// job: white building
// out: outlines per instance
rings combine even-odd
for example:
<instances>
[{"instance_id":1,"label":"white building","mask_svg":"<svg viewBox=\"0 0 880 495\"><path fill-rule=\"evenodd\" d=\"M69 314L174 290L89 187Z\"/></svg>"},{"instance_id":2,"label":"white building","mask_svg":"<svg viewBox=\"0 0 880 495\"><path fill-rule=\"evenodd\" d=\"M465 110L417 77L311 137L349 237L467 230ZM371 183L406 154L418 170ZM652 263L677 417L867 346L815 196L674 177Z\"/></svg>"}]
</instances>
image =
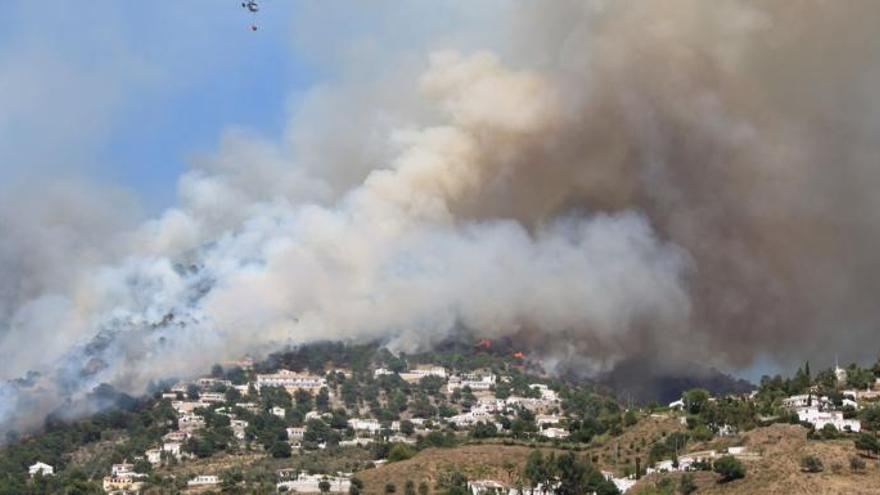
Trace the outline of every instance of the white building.
<instances>
[{"instance_id":1,"label":"white building","mask_svg":"<svg viewBox=\"0 0 880 495\"><path fill-rule=\"evenodd\" d=\"M313 475L305 473L300 473L297 476L289 480L280 482L276 485L279 492L283 487L288 491L296 493L316 493L321 492L320 485L322 481L327 481L330 493L347 493L351 485L349 475L341 474L334 476L317 474Z\"/></svg>"},{"instance_id":2,"label":"white building","mask_svg":"<svg viewBox=\"0 0 880 495\"><path fill-rule=\"evenodd\" d=\"M39 461L32 465L28 467L29 475L32 477L39 473L45 476L49 476L54 475L54 470L53 466L43 463Z\"/></svg>"},{"instance_id":3,"label":"white building","mask_svg":"<svg viewBox=\"0 0 880 495\"><path fill-rule=\"evenodd\" d=\"M388 369L384 368L377 368L374 372L374 378L377 378L381 376L392 375L394 374L394 372Z\"/></svg>"},{"instance_id":4,"label":"white building","mask_svg":"<svg viewBox=\"0 0 880 495\"><path fill-rule=\"evenodd\" d=\"M552 428L547 428L541 431L542 435L548 438L555 439L563 439L569 437L569 432L562 428L550 427Z\"/></svg>"},{"instance_id":5,"label":"white building","mask_svg":"<svg viewBox=\"0 0 880 495\"><path fill-rule=\"evenodd\" d=\"M205 392L200 395L200 401L204 403L218 403L225 402L226 399L225 394L221 393L211 392Z\"/></svg>"},{"instance_id":6,"label":"white building","mask_svg":"<svg viewBox=\"0 0 880 495\"><path fill-rule=\"evenodd\" d=\"M219 477L215 475L199 475L188 481L187 486L208 486L215 485L219 484Z\"/></svg>"},{"instance_id":7,"label":"white building","mask_svg":"<svg viewBox=\"0 0 880 495\"><path fill-rule=\"evenodd\" d=\"M306 428L302 427L292 427L286 429L287 436L289 440L301 440L304 436Z\"/></svg>"},{"instance_id":8,"label":"white building","mask_svg":"<svg viewBox=\"0 0 880 495\"><path fill-rule=\"evenodd\" d=\"M834 371L837 381L839 385L844 385L847 383L848 375L846 370L836 365Z\"/></svg>"},{"instance_id":9,"label":"white building","mask_svg":"<svg viewBox=\"0 0 880 495\"><path fill-rule=\"evenodd\" d=\"M371 433L375 433L381 429L381 423L376 419L350 418L347 423L353 430L358 431L366 431Z\"/></svg>"},{"instance_id":10,"label":"white building","mask_svg":"<svg viewBox=\"0 0 880 495\"><path fill-rule=\"evenodd\" d=\"M246 430L249 424L246 420L232 419L230 423L231 428L236 439L240 440L244 440L246 435Z\"/></svg>"},{"instance_id":11,"label":"white building","mask_svg":"<svg viewBox=\"0 0 880 495\"><path fill-rule=\"evenodd\" d=\"M348 446L357 446L362 447L374 443L374 439L369 437L364 438L362 437L358 437L350 440L343 440L338 443L338 445L343 447Z\"/></svg>"},{"instance_id":12,"label":"white building","mask_svg":"<svg viewBox=\"0 0 880 495\"><path fill-rule=\"evenodd\" d=\"M256 384L257 388L268 387L283 387L289 390L303 389L308 390L318 390L326 385L326 379L319 376L306 373L299 373L284 369L276 373L270 374L258 374Z\"/></svg>"},{"instance_id":13,"label":"white building","mask_svg":"<svg viewBox=\"0 0 880 495\"><path fill-rule=\"evenodd\" d=\"M485 495L506 494L508 491L508 487L500 482L493 480L477 480L475 481L469 481L467 485L469 492L473 495Z\"/></svg>"},{"instance_id":14,"label":"white building","mask_svg":"<svg viewBox=\"0 0 880 495\"><path fill-rule=\"evenodd\" d=\"M450 377L447 386L447 388L450 392L457 389L468 387L472 390L479 391L488 390L496 384L497 379L494 374L480 375L482 374L462 374L464 375Z\"/></svg>"},{"instance_id":15,"label":"white building","mask_svg":"<svg viewBox=\"0 0 880 495\"><path fill-rule=\"evenodd\" d=\"M133 474L134 465L130 463L122 462L124 463L114 464L111 467L111 475L120 477Z\"/></svg>"},{"instance_id":16,"label":"white building","mask_svg":"<svg viewBox=\"0 0 880 495\"><path fill-rule=\"evenodd\" d=\"M556 415L536 415L535 419L535 423L539 426L548 425L556 425L561 422L562 418Z\"/></svg>"},{"instance_id":17,"label":"white building","mask_svg":"<svg viewBox=\"0 0 880 495\"><path fill-rule=\"evenodd\" d=\"M446 379L447 373L445 368L438 366L419 366L412 370L399 374L402 379L411 383L420 381L423 378L429 376L434 376Z\"/></svg>"},{"instance_id":18,"label":"white building","mask_svg":"<svg viewBox=\"0 0 880 495\"><path fill-rule=\"evenodd\" d=\"M284 418L286 413L285 409L281 407L276 406L272 408L270 412L274 415L278 417Z\"/></svg>"},{"instance_id":19,"label":"white building","mask_svg":"<svg viewBox=\"0 0 880 495\"><path fill-rule=\"evenodd\" d=\"M183 431L173 431L164 435L163 439L170 442L182 442L188 439L191 435L190 433Z\"/></svg>"},{"instance_id":20,"label":"white building","mask_svg":"<svg viewBox=\"0 0 880 495\"><path fill-rule=\"evenodd\" d=\"M129 476L124 476L120 477L114 476L105 476L102 481L102 487L105 492L110 494L123 493L140 492L143 483L136 478Z\"/></svg>"},{"instance_id":21,"label":"white building","mask_svg":"<svg viewBox=\"0 0 880 495\"><path fill-rule=\"evenodd\" d=\"M162 455L162 450L157 448L153 449L145 450L145 456L148 462L153 465L157 465L161 463Z\"/></svg>"},{"instance_id":22,"label":"white building","mask_svg":"<svg viewBox=\"0 0 880 495\"><path fill-rule=\"evenodd\" d=\"M185 414L180 416L178 420L178 429L184 431L191 431L199 429L204 428L206 424L204 418L198 415L192 414Z\"/></svg>"},{"instance_id":23,"label":"white building","mask_svg":"<svg viewBox=\"0 0 880 495\"><path fill-rule=\"evenodd\" d=\"M181 451L182 447L180 443L176 442L167 442L163 444L162 449L167 455L172 456L178 459L181 458Z\"/></svg>"},{"instance_id":24,"label":"white building","mask_svg":"<svg viewBox=\"0 0 880 495\"><path fill-rule=\"evenodd\" d=\"M837 430L844 431L860 432L860 421L853 419L844 419L842 411L822 411L815 407L808 408L799 408L797 412L799 420L805 422L812 424L816 430L820 430L828 424L833 425Z\"/></svg>"},{"instance_id":25,"label":"white building","mask_svg":"<svg viewBox=\"0 0 880 495\"><path fill-rule=\"evenodd\" d=\"M554 391L544 384L532 384L528 387L538 390L541 394L541 398L545 400L553 402L558 401L558 394Z\"/></svg>"},{"instance_id":26,"label":"white building","mask_svg":"<svg viewBox=\"0 0 880 495\"><path fill-rule=\"evenodd\" d=\"M416 443L416 439L412 439L400 434L395 434L388 437L387 441L391 443L399 443L408 444L412 445Z\"/></svg>"},{"instance_id":27,"label":"white building","mask_svg":"<svg viewBox=\"0 0 880 495\"><path fill-rule=\"evenodd\" d=\"M623 478L616 478L611 472L601 471L602 475L604 476L606 480L611 481L617 488L621 493L625 493L636 484L638 480L631 478L633 477Z\"/></svg>"},{"instance_id":28,"label":"white building","mask_svg":"<svg viewBox=\"0 0 880 495\"><path fill-rule=\"evenodd\" d=\"M490 408L474 407L471 411L463 413L450 417L448 421L460 427L473 425L481 421L494 423L494 413Z\"/></svg>"},{"instance_id":29,"label":"white building","mask_svg":"<svg viewBox=\"0 0 880 495\"><path fill-rule=\"evenodd\" d=\"M194 401L178 401L176 400L171 402L172 408L179 414L191 413L193 411L197 408L205 406L202 402Z\"/></svg>"}]
</instances>

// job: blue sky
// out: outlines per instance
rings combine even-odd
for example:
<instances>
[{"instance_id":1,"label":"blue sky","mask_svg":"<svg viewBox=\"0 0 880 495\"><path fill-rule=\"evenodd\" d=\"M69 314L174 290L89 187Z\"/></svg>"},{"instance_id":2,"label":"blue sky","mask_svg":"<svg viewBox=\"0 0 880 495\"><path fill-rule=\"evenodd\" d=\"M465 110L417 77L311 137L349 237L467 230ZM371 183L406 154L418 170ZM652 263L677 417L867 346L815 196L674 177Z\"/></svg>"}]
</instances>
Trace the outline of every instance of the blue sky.
<instances>
[{"instance_id":1,"label":"blue sky","mask_svg":"<svg viewBox=\"0 0 880 495\"><path fill-rule=\"evenodd\" d=\"M235 125L272 138L279 135L296 100L320 75L297 52L292 28L296 22L296 10L291 2L267 1L257 19L262 29L250 32L251 17L236 0L200 0L143 2L104 0L49 2L30 0L6 0L0 20L0 111L0 179L8 184L41 177L73 177L121 185L136 192L148 214L174 202L176 180L192 154L214 150L223 130Z\"/></svg>"}]
</instances>

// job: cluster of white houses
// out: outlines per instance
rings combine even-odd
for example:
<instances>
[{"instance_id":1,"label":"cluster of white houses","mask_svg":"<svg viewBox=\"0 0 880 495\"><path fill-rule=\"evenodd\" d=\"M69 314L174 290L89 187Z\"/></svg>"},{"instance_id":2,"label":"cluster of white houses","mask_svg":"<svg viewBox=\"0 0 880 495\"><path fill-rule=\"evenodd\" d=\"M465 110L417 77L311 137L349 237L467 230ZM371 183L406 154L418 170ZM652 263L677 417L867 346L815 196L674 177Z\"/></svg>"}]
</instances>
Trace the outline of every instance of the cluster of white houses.
<instances>
[{"instance_id":1,"label":"cluster of white houses","mask_svg":"<svg viewBox=\"0 0 880 495\"><path fill-rule=\"evenodd\" d=\"M406 382L417 383L427 377L436 377L445 381L445 393L468 389L478 399L472 406L449 418L429 420L413 417L405 419L413 424L414 432L407 430L408 435L401 431L401 421L384 423L373 417L350 417L346 424L355 433L354 437L341 440L340 445L364 446L378 440L415 444L415 434L427 434L429 430L445 423L463 428L472 426L479 422L492 423L501 431L501 425L496 422L496 416L515 414L519 407L533 412L542 435L551 438L565 438L569 434L563 426L566 419L559 415L560 399L547 385L536 383L529 386L535 391L527 397L515 396L497 398L493 390L499 382L509 379L487 371L457 374L449 373L443 366L419 366L397 374ZM199 414L200 409L209 408L218 414L227 416L235 438L245 441L248 421L236 416L234 411L239 408L258 414L260 407L253 402L239 401L229 408L224 390L236 389L242 396L250 396L268 387L282 387L292 394L298 390L306 390L315 394L328 385L324 376L281 369L272 373L256 374L251 382L237 385L223 378L205 377L189 382L180 382L162 394L177 414L176 430L166 434L160 442L145 451L142 458L155 466L174 460L181 461L192 458L184 447L188 439L206 427L206 419ZM348 492L351 476L341 472L333 476L286 472L278 485L279 490L298 492L317 492L323 489L330 492ZM139 490L145 475L134 472L133 464L123 463L113 467L112 471L103 481L104 490L109 493L123 493ZM208 487L220 483L215 473L198 474L187 482L190 487ZM306 435L306 426L294 426L286 429L288 440L295 450ZM52 466L37 462L29 470L32 476L48 476L54 473ZM288 411L283 407L275 406L268 412L284 419ZM329 415L310 410L305 416L306 420L319 417L327 419ZM374 371L375 378L396 373L380 367ZM350 377L349 370L331 370ZM254 363L244 363L250 368Z\"/></svg>"}]
</instances>

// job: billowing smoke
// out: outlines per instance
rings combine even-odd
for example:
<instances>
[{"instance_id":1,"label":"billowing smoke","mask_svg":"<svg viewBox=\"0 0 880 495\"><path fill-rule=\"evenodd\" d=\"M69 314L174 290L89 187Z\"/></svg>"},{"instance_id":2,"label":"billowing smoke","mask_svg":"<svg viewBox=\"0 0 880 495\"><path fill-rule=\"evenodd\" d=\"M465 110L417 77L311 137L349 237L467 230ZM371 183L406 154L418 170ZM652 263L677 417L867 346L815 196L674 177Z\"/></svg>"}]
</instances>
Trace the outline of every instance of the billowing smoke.
<instances>
[{"instance_id":1,"label":"billowing smoke","mask_svg":"<svg viewBox=\"0 0 880 495\"><path fill-rule=\"evenodd\" d=\"M0 388L0 423L14 428L103 382L137 393L154 380L202 371L213 362L289 342L380 339L399 349L420 350L462 331L485 337L512 336L549 361L574 362L588 373L599 373L635 356L670 364L696 359L732 369L765 357L782 364L836 352L855 360L872 356L880 317L875 300L880 291L880 259L874 250L880 237L880 140L880 38L874 35L880 4L816 2L792 4L684 0L656 2L561 2L504 6L493 19L505 28L487 50L448 50L439 39L420 57L390 60L382 76L339 82L317 89L292 121L285 142L277 143L230 130L216 155L199 159L179 181L180 205L130 230L99 205L75 209L62 202L27 214L14 202L3 203L0 248L0 378L25 377Z\"/></svg>"}]
</instances>

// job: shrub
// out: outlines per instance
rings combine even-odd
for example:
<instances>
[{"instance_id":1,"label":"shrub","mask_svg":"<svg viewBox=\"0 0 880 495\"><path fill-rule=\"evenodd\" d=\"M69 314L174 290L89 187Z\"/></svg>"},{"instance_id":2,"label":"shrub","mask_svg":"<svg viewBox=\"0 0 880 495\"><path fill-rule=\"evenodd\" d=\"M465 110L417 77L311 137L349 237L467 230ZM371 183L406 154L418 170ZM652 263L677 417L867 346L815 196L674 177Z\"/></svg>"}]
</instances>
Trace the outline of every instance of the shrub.
<instances>
[{"instance_id":1,"label":"shrub","mask_svg":"<svg viewBox=\"0 0 880 495\"><path fill-rule=\"evenodd\" d=\"M388 454L387 458L388 462L396 462L405 460L411 458L415 453L414 449L404 444L400 443L395 443L391 448Z\"/></svg>"},{"instance_id":2,"label":"shrub","mask_svg":"<svg viewBox=\"0 0 880 495\"><path fill-rule=\"evenodd\" d=\"M720 482L724 483L743 478L745 477L746 472L745 468L739 460L732 456L729 455L720 457L714 462L713 467L714 471L721 476Z\"/></svg>"},{"instance_id":3,"label":"shrub","mask_svg":"<svg viewBox=\"0 0 880 495\"><path fill-rule=\"evenodd\" d=\"M865 471L866 466L866 462L862 458L858 457L851 457L850 460L850 468L852 472L857 473L861 473Z\"/></svg>"},{"instance_id":4,"label":"shrub","mask_svg":"<svg viewBox=\"0 0 880 495\"><path fill-rule=\"evenodd\" d=\"M693 475L689 474L684 474L680 479L679 487L678 490L680 494L685 495L689 495L697 491L697 487L694 481Z\"/></svg>"},{"instance_id":5,"label":"shrub","mask_svg":"<svg viewBox=\"0 0 880 495\"><path fill-rule=\"evenodd\" d=\"M818 457L811 455L807 455L802 458L800 464L802 471L810 473L816 473L820 472L824 470L824 466L822 462Z\"/></svg>"},{"instance_id":6,"label":"shrub","mask_svg":"<svg viewBox=\"0 0 880 495\"><path fill-rule=\"evenodd\" d=\"M839 432L837 428L831 423L827 423L821 430L821 437L824 439L829 440L837 438L839 436Z\"/></svg>"}]
</instances>

